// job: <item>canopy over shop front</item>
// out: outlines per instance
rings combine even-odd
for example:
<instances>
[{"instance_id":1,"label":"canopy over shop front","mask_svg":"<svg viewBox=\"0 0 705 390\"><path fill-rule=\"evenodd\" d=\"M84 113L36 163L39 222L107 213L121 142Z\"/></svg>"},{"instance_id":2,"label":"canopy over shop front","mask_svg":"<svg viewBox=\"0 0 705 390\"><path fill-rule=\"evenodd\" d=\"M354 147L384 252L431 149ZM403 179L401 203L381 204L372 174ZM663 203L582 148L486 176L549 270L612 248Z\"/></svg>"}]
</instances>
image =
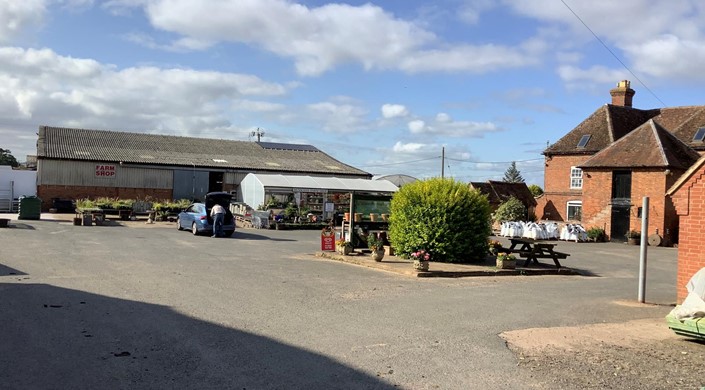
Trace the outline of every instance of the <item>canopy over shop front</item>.
<instances>
[{"instance_id":1,"label":"canopy over shop front","mask_svg":"<svg viewBox=\"0 0 705 390\"><path fill-rule=\"evenodd\" d=\"M335 192L350 193L392 194L399 188L387 180L374 180L328 177L322 177L272 174L258 174L250 173L241 181L238 197L251 207L255 208L264 203L267 195L278 193L295 193L299 192L316 193L331 193Z\"/></svg>"}]
</instances>

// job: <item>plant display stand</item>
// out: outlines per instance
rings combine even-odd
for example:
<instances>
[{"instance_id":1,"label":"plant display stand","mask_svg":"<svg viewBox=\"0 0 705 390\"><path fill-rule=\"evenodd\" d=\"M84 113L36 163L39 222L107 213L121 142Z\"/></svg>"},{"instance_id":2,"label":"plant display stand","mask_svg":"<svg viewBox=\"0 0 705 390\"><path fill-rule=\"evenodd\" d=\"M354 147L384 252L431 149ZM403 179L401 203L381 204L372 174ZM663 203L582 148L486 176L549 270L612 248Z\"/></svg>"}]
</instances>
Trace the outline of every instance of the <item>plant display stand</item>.
<instances>
[{"instance_id":1,"label":"plant display stand","mask_svg":"<svg viewBox=\"0 0 705 390\"><path fill-rule=\"evenodd\" d=\"M701 340L705 340L705 318L679 320L669 314L665 317L669 328L679 335Z\"/></svg>"}]
</instances>

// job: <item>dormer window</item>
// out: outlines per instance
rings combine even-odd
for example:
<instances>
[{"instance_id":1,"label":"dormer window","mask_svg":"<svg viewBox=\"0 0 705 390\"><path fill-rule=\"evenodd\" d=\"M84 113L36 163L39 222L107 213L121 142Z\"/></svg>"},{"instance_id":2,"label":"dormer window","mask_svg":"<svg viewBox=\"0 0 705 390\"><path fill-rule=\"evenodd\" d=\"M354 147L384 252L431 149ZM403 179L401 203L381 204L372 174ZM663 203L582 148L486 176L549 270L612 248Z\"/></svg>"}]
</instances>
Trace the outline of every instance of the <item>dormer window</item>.
<instances>
[{"instance_id":1,"label":"dormer window","mask_svg":"<svg viewBox=\"0 0 705 390\"><path fill-rule=\"evenodd\" d=\"M693 138L693 142L697 142L701 143L704 141L705 137L705 127L700 127L695 134Z\"/></svg>"},{"instance_id":2,"label":"dormer window","mask_svg":"<svg viewBox=\"0 0 705 390\"><path fill-rule=\"evenodd\" d=\"M585 148L587 144L591 137L591 135L587 134L585 135L583 135L577 145L577 148Z\"/></svg>"}]
</instances>

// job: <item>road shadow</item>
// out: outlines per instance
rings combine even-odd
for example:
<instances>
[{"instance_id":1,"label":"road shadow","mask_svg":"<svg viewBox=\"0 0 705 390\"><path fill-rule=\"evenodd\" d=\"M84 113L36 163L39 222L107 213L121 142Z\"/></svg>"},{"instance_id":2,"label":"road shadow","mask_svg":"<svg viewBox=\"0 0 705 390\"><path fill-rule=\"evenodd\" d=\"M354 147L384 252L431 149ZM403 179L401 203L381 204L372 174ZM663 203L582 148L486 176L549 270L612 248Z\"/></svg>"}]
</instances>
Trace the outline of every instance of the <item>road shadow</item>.
<instances>
[{"instance_id":1,"label":"road shadow","mask_svg":"<svg viewBox=\"0 0 705 390\"><path fill-rule=\"evenodd\" d=\"M17 275L27 275L27 274L23 272L7 266L3 264L0 263L0 276Z\"/></svg>"},{"instance_id":2,"label":"road shadow","mask_svg":"<svg viewBox=\"0 0 705 390\"><path fill-rule=\"evenodd\" d=\"M275 238L263 235L246 232L239 230L234 233L232 237L237 239L244 240L256 240L254 241L264 240L282 242L294 242L298 240L293 239Z\"/></svg>"},{"instance_id":3,"label":"road shadow","mask_svg":"<svg viewBox=\"0 0 705 390\"><path fill-rule=\"evenodd\" d=\"M42 284L0 284L3 297L0 301L0 326L4 338L0 345L0 382L3 389L54 388L68 389L146 388L217 389L372 389L391 390L396 387L325 356L280 342L273 339L207 322L181 314L168 307L115 298Z\"/></svg>"},{"instance_id":4,"label":"road shadow","mask_svg":"<svg viewBox=\"0 0 705 390\"><path fill-rule=\"evenodd\" d=\"M2 229L13 229L32 230L36 230L33 226L26 223L19 222L14 220L9 222L7 227Z\"/></svg>"}]
</instances>

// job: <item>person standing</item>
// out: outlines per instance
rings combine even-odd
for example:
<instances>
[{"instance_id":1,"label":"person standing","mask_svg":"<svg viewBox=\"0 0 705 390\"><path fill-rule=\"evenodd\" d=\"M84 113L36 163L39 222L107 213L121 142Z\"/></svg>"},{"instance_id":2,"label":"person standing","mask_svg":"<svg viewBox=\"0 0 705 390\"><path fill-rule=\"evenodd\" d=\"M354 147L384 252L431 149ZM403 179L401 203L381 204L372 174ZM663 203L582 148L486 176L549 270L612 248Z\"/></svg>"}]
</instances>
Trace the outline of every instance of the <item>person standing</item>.
<instances>
[{"instance_id":1,"label":"person standing","mask_svg":"<svg viewBox=\"0 0 705 390\"><path fill-rule=\"evenodd\" d=\"M223 231L223 227L225 214L225 210L220 204L215 204L212 208L210 214L213 219L213 233L212 237L220 237L224 236Z\"/></svg>"}]
</instances>

